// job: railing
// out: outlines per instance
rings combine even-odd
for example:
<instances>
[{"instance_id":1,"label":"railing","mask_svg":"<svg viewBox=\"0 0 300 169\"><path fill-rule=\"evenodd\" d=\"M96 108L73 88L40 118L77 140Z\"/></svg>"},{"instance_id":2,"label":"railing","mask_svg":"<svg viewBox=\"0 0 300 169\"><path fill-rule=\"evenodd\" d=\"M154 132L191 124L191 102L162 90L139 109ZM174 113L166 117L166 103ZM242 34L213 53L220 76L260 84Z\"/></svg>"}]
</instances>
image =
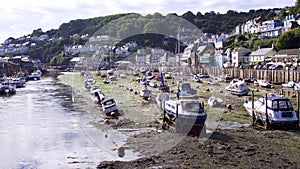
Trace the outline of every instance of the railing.
<instances>
[{"instance_id":1,"label":"railing","mask_svg":"<svg viewBox=\"0 0 300 169\"><path fill-rule=\"evenodd\" d=\"M265 70L261 69L257 70L249 69L229 68L208 67L206 68L200 68L196 70L197 73L206 74L210 74L208 75L215 76L226 75L226 74L230 75L234 77L248 78L252 77L256 79L267 80L268 80L274 83L286 83L290 81L300 81L300 70L291 70L287 69L279 70Z\"/></svg>"}]
</instances>

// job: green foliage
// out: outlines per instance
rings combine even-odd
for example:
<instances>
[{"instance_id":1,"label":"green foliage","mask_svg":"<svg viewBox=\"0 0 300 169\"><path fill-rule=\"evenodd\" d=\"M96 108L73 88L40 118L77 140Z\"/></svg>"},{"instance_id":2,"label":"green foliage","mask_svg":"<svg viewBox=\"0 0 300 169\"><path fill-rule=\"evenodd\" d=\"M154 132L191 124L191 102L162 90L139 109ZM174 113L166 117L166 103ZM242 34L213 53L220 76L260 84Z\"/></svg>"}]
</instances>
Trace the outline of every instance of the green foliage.
<instances>
[{"instance_id":1,"label":"green foliage","mask_svg":"<svg viewBox=\"0 0 300 169\"><path fill-rule=\"evenodd\" d=\"M279 37L275 45L275 48L278 49L285 49L300 48L300 27L299 27L287 32L286 32L280 36Z\"/></svg>"},{"instance_id":2,"label":"green foliage","mask_svg":"<svg viewBox=\"0 0 300 169\"><path fill-rule=\"evenodd\" d=\"M291 6L290 13L290 14L294 14L295 15L300 13L300 0L297 0L296 5L292 7Z\"/></svg>"},{"instance_id":3,"label":"green foliage","mask_svg":"<svg viewBox=\"0 0 300 169\"><path fill-rule=\"evenodd\" d=\"M274 44L276 40L277 39L271 38L269 39L263 39L255 40L253 45L253 49L256 50L259 48L268 48L272 47L272 44Z\"/></svg>"},{"instance_id":4,"label":"green foliage","mask_svg":"<svg viewBox=\"0 0 300 169\"><path fill-rule=\"evenodd\" d=\"M73 20L68 23L64 23L56 30L55 28L44 33L41 29L34 30L30 36L39 36L46 33L52 38L55 37L62 37L64 40L53 43L51 42L46 42L38 43L38 47L31 49L29 53L32 57L40 60L45 63L53 62L62 63L65 61L60 59L63 58L61 53L64 49L64 45L84 44L88 39L83 39L78 36L71 37L75 34L82 35L88 34L89 37L96 33L102 33L119 37L118 41L120 45L133 40L143 47L160 47L173 52L177 43L176 39L172 39L167 45L163 45L164 35L177 30L178 26L178 18L173 16L179 16L175 13L171 13L163 16L159 13L155 13L151 15L142 16L139 14L126 13L128 14L119 14L93 18L89 19L81 19ZM248 12L238 12L233 10L229 10L224 14L216 13L213 11L203 14L199 11L196 15L189 11L178 17L186 19L190 23L199 28L202 32L215 34L232 32L238 25L246 22L247 20L259 17L263 20L271 19L275 15L274 10L276 9L262 9L258 10L251 10ZM249 34L245 35L241 35L228 38L229 44L224 48L246 47L254 50L259 47L270 47L275 40L273 39L266 39L260 40L257 38L258 34ZM282 36L280 41L276 43L276 47L281 48L289 46L293 47L289 44L284 44L292 40L292 44L299 47L299 39L296 38L296 32ZM294 12L299 11L299 2L296 6L289 9ZM285 16L287 9L285 9L280 14L280 16ZM106 27L108 23L112 23L113 26ZM161 34L156 34L153 32L161 32ZM102 32L98 32L100 29Z\"/></svg>"}]
</instances>

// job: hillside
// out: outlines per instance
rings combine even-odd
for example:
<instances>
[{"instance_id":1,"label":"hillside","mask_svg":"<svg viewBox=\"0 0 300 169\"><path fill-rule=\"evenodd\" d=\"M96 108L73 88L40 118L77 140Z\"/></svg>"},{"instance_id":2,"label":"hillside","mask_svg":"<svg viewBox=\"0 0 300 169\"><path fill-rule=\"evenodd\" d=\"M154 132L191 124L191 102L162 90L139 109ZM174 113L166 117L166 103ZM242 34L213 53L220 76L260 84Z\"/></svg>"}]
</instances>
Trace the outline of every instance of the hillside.
<instances>
[{"instance_id":1,"label":"hillside","mask_svg":"<svg viewBox=\"0 0 300 169\"><path fill-rule=\"evenodd\" d=\"M198 28L203 32L215 35L223 33L229 33L233 31L237 25L244 23L248 20L259 17L262 21L274 18L276 16L279 18L284 18L287 14L286 10L297 12L297 8L293 7L290 9L269 9L251 10L248 12L240 12L229 10L224 14L216 13L212 11L208 13L203 13L199 12L195 14L189 11L180 16L175 13L173 13L163 16L158 13L141 17L141 15L132 13L111 15L87 19L82 19L72 20L67 23L63 23L58 29L54 29L44 32L39 29L35 30L31 33L30 37L39 36L46 34L53 40L51 41L38 41L36 47L30 47L30 50L23 53L24 54L28 54L35 59L39 59L44 63L49 63L53 56L57 56L56 62L62 63L72 57L66 53L64 53L64 47L72 45L83 45L88 39L91 36L98 30L112 21L118 20L115 27L112 26L105 30L106 33L112 33L121 37L126 37L121 43L132 40L136 41L141 47L162 47L163 35L149 35L142 33L145 32L157 31L158 25L160 29L168 32L177 30L176 25L177 20L172 21L169 17L173 16L183 18L185 19ZM174 51L177 40L173 40L170 45L163 47L167 50ZM123 19L126 16L139 16L136 18ZM24 41L18 42L20 41L13 39L14 44L24 43ZM274 40L269 40L266 44L268 45L274 42ZM227 47L232 47L237 46L236 44L231 44ZM174 26L165 25L162 25L167 22ZM253 43L246 45L254 48ZM132 37L127 37L123 35L132 35ZM256 46L260 45L264 45L256 42ZM244 40L244 37L237 37ZM54 41L53 39L60 39ZM236 41L234 38L232 41ZM253 35L245 35L249 36Z\"/></svg>"}]
</instances>

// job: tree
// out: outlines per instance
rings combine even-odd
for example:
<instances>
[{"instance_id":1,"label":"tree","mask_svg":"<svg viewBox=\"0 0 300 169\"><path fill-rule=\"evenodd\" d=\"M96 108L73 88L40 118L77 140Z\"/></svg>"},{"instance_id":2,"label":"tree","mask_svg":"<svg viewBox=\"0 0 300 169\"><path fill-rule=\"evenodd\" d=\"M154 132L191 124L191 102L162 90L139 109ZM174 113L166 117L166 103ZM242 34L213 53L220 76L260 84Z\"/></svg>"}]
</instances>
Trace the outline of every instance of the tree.
<instances>
[{"instance_id":1,"label":"tree","mask_svg":"<svg viewBox=\"0 0 300 169\"><path fill-rule=\"evenodd\" d=\"M300 27L299 27L287 32L286 32L280 36L279 37L275 45L275 48L278 49L285 49L300 48Z\"/></svg>"}]
</instances>

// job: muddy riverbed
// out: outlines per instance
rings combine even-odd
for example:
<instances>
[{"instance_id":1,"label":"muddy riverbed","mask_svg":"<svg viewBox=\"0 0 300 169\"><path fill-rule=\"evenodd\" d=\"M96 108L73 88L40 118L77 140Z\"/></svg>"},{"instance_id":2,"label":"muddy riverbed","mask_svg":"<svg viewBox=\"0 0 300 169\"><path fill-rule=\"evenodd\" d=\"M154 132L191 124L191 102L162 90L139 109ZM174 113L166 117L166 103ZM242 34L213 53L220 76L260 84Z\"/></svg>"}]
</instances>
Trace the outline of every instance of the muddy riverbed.
<instances>
[{"instance_id":1,"label":"muddy riverbed","mask_svg":"<svg viewBox=\"0 0 300 169\"><path fill-rule=\"evenodd\" d=\"M162 128L161 110L156 107L154 98L158 91L153 90L153 98L149 101L144 101L134 92L140 90L141 85L136 82L134 77L129 76L125 79L118 79L114 84L104 85L101 78L94 76L98 84L106 95L115 98L118 102L121 115L116 119L111 119L107 118L97 105L89 104L90 95L82 90L83 82L83 78L78 75L66 75L61 76L61 81L67 84L71 82L77 94L80 93L80 100L75 94L75 103L78 109L83 109L92 114L94 118L90 120L90 124L94 125L100 130L105 131L110 130L120 132L128 137L126 144L122 145L116 150L122 156L126 156L127 151L133 151L140 154L140 158L133 161L125 162L121 160L101 162L97 168L217 168L299 168L300 162L298 157L300 154L300 135L299 131L277 130L266 131L258 126L251 127L251 118L242 106L243 101L247 96L241 97L233 96L226 93L224 89L227 84L223 83L217 86L213 86L203 83L192 83L193 88L197 89L200 100L204 100L208 116L207 123L207 132L199 137L190 136L175 133L172 123L167 130ZM220 108L216 109L208 108L206 101L212 94L221 97L226 100L226 104L231 104L232 109ZM261 89L256 93L257 97L265 92L280 91L279 86L274 89ZM177 89L173 81L168 80L167 82L172 88ZM127 87L132 87L134 91L129 91ZM83 108L81 103L84 101L86 103ZM251 85L252 90L258 87ZM176 97L174 92L172 97Z\"/></svg>"}]
</instances>

